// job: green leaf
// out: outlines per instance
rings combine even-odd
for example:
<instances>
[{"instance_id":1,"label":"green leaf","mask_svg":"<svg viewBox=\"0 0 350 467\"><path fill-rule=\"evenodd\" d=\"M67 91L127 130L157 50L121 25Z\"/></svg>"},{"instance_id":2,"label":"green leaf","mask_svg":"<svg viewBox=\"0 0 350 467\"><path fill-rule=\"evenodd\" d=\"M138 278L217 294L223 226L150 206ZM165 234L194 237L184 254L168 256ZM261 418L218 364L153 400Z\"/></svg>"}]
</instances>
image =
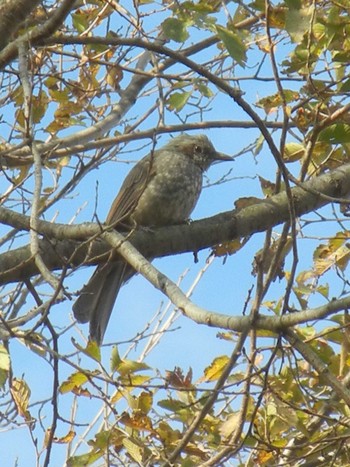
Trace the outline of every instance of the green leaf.
<instances>
[{"instance_id":1,"label":"green leaf","mask_svg":"<svg viewBox=\"0 0 350 467\"><path fill-rule=\"evenodd\" d=\"M90 453L77 456L70 457L67 461L67 467L85 467L91 465L103 456L103 452L90 452Z\"/></svg>"},{"instance_id":2,"label":"green leaf","mask_svg":"<svg viewBox=\"0 0 350 467\"><path fill-rule=\"evenodd\" d=\"M210 88L206 85L202 83L197 83L196 86L199 92L205 97L210 98L214 95Z\"/></svg>"},{"instance_id":3,"label":"green leaf","mask_svg":"<svg viewBox=\"0 0 350 467\"><path fill-rule=\"evenodd\" d=\"M330 126L321 131L319 135L319 140L328 142L332 144L350 143L350 125L341 123L339 123Z\"/></svg>"},{"instance_id":4,"label":"green leaf","mask_svg":"<svg viewBox=\"0 0 350 467\"><path fill-rule=\"evenodd\" d=\"M216 26L216 31L219 37L225 46L229 54L240 66L244 67L246 60L246 48L244 44L238 36L238 35L231 31L221 26Z\"/></svg>"},{"instance_id":5,"label":"green leaf","mask_svg":"<svg viewBox=\"0 0 350 467\"><path fill-rule=\"evenodd\" d=\"M301 7L301 0L285 0L286 5L291 9L295 9L299 10Z\"/></svg>"},{"instance_id":6,"label":"green leaf","mask_svg":"<svg viewBox=\"0 0 350 467\"><path fill-rule=\"evenodd\" d=\"M83 13L73 13L72 16L73 25L77 31L78 33L82 33L87 29L88 25L88 18L87 14Z\"/></svg>"},{"instance_id":7,"label":"green leaf","mask_svg":"<svg viewBox=\"0 0 350 467\"><path fill-rule=\"evenodd\" d=\"M301 159L304 156L305 152L305 148L302 144L293 142L289 143L287 143L284 148L284 151L283 158L285 162L294 162Z\"/></svg>"},{"instance_id":8,"label":"green leaf","mask_svg":"<svg viewBox=\"0 0 350 467\"><path fill-rule=\"evenodd\" d=\"M119 352L117 346L113 346L111 355L110 364L110 368L112 372L115 372L118 368L121 363L122 363L122 359L120 357Z\"/></svg>"},{"instance_id":9,"label":"green leaf","mask_svg":"<svg viewBox=\"0 0 350 467\"><path fill-rule=\"evenodd\" d=\"M157 403L158 406L169 411L177 413L181 410L186 408L187 406L186 404L180 401L172 399L164 399L166 400L162 400Z\"/></svg>"},{"instance_id":10,"label":"green leaf","mask_svg":"<svg viewBox=\"0 0 350 467\"><path fill-rule=\"evenodd\" d=\"M189 35L186 26L185 22L180 20L176 18L168 18L161 24L163 32L167 39L173 40L177 42L183 42L188 39Z\"/></svg>"},{"instance_id":11,"label":"green leaf","mask_svg":"<svg viewBox=\"0 0 350 467\"><path fill-rule=\"evenodd\" d=\"M286 30L289 34L293 42L297 43L301 42L305 34L310 28L312 14L312 10L308 8L302 9L289 9L286 13L286 25L285 23Z\"/></svg>"},{"instance_id":12,"label":"green leaf","mask_svg":"<svg viewBox=\"0 0 350 467\"><path fill-rule=\"evenodd\" d=\"M189 92L175 92L171 94L167 101L168 108L171 110L181 111L186 104L188 100L191 95L191 92L187 91Z\"/></svg>"},{"instance_id":13,"label":"green leaf","mask_svg":"<svg viewBox=\"0 0 350 467\"><path fill-rule=\"evenodd\" d=\"M350 79L348 79L343 83L342 83L339 90L342 92L349 92L350 90Z\"/></svg>"}]
</instances>

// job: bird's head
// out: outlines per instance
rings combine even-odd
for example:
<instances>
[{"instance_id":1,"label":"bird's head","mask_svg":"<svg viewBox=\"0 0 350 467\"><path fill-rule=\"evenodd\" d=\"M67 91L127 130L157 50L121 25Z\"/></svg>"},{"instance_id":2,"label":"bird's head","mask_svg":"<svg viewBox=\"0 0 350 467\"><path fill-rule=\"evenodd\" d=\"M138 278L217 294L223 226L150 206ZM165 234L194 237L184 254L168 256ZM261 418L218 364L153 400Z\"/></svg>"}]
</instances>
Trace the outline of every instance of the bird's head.
<instances>
[{"instance_id":1,"label":"bird's head","mask_svg":"<svg viewBox=\"0 0 350 467\"><path fill-rule=\"evenodd\" d=\"M164 148L165 149L180 152L193 159L194 163L200 167L204 171L208 169L211 164L222 161L233 161L232 157L216 151L213 145L206 135L193 135L181 134L170 141Z\"/></svg>"}]
</instances>

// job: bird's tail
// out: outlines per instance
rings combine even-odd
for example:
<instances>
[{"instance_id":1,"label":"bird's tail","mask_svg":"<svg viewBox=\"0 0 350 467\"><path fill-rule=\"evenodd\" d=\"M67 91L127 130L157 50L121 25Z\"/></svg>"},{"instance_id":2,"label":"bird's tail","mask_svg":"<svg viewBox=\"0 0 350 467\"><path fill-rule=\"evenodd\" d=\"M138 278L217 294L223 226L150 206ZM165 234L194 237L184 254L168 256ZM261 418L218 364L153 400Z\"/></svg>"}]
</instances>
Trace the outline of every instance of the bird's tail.
<instances>
[{"instance_id":1,"label":"bird's tail","mask_svg":"<svg viewBox=\"0 0 350 467\"><path fill-rule=\"evenodd\" d=\"M132 276L134 272L125 262L119 261L117 262L111 262L97 267L89 282L84 286L78 298L73 306L73 312L76 319L82 323L90 322L90 339L95 340L100 345L103 340L104 334L112 312L114 304L120 288L126 280Z\"/></svg>"}]
</instances>

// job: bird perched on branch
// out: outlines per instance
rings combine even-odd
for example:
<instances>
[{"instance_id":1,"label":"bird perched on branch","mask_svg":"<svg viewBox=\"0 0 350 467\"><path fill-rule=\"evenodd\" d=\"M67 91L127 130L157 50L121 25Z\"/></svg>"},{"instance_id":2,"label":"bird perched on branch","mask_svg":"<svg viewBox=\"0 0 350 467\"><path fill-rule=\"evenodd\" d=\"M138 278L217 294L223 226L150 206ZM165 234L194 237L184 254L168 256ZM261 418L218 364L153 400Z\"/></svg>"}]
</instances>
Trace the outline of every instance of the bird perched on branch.
<instances>
[{"instance_id":1,"label":"bird perched on branch","mask_svg":"<svg viewBox=\"0 0 350 467\"><path fill-rule=\"evenodd\" d=\"M134 166L126 177L117 196L112 205L106 220L106 225L122 224L125 232L125 225L130 230L138 226L168 226L178 224L187 221L196 204L202 189L203 173L215 162L233 160L230 156L217 152L208 138L204 135L190 136L185 133L172 139L162 148L154 151L142 159ZM79 322L83 323L90 322L90 339L94 340L101 345L113 307L120 288L135 272L125 261L120 259L107 262L98 266L88 283L84 286L73 307L74 315Z\"/></svg>"}]
</instances>

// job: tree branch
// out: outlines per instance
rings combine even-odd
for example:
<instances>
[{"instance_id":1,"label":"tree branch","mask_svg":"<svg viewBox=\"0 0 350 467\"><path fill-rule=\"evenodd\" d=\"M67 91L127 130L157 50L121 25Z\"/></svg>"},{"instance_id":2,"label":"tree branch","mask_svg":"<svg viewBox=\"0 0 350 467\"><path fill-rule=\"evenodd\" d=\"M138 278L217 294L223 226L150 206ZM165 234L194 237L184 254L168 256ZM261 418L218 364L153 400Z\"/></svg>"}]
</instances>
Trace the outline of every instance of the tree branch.
<instances>
[{"instance_id":1,"label":"tree branch","mask_svg":"<svg viewBox=\"0 0 350 467\"><path fill-rule=\"evenodd\" d=\"M14 0L10 1L2 1L0 5L0 51L7 45L11 38L21 26L23 22L27 17L36 7L40 2L40 0ZM17 53L17 46L12 49L15 57Z\"/></svg>"},{"instance_id":2,"label":"tree branch","mask_svg":"<svg viewBox=\"0 0 350 467\"><path fill-rule=\"evenodd\" d=\"M282 193L237 211L230 211L186 225L174 226L147 231L139 230L129 238L137 249L146 257L159 257L191 251L199 251L214 245L260 232L289 220L289 206L286 192ZM55 224L37 219L37 231L46 238L40 242L47 262L53 270L66 266L65 262L69 259L71 268L80 264L96 264L106 260L106 257L98 257L109 252L111 248L101 240L92 242L88 240L99 235L104 231L101 226L91 223L76 225ZM296 212L298 216L320 208L328 202L324 197L343 198L350 192L350 163L291 189ZM12 282L38 274L26 246L0 255L2 270L0 277L0 283ZM0 207L0 222L20 230L30 231L29 217ZM71 242L67 240L86 240L86 244Z\"/></svg>"}]
</instances>

